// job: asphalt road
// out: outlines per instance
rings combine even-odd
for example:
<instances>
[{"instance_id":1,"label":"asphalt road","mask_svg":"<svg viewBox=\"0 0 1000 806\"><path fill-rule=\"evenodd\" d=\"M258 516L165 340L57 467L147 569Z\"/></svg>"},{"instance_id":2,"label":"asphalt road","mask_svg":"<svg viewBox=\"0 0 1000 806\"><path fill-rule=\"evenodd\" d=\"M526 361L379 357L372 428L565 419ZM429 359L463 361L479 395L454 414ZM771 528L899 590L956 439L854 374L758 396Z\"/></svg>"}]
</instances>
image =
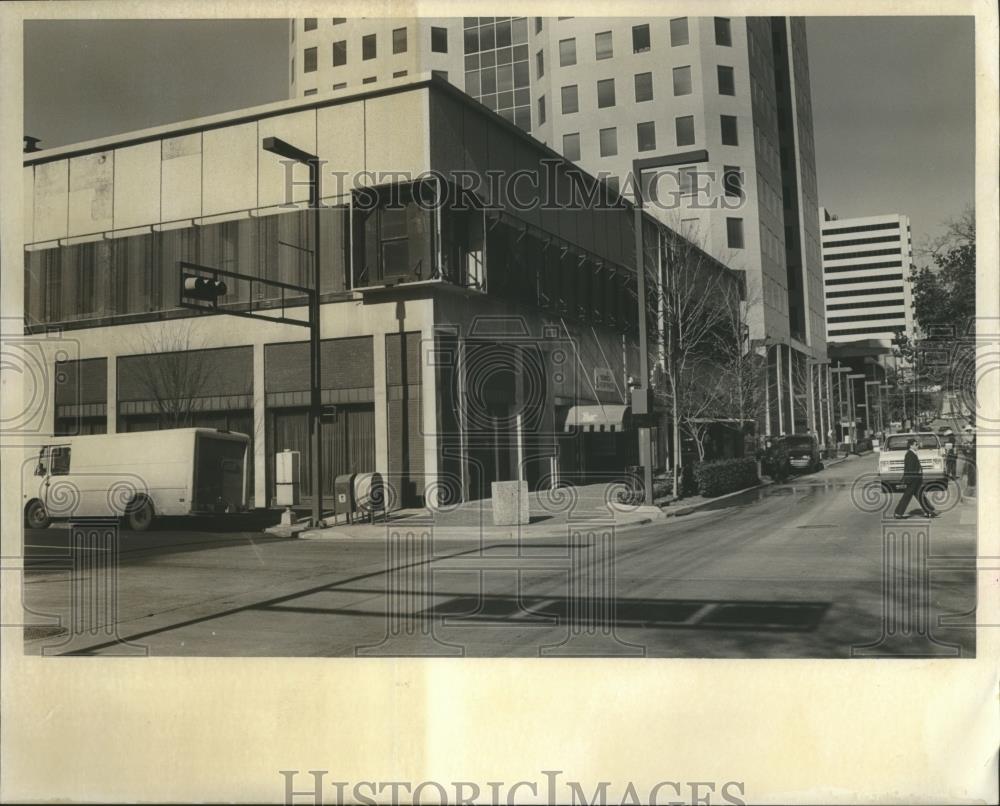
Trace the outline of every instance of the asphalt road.
<instances>
[{"instance_id":1,"label":"asphalt road","mask_svg":"<svg viewBox=\"0 0 1000 806\"><path fill-rule=\"evenodd\" d=\"M727 506L616 533L590 523L563 537L485 544L475 537L441 540L413 528L375 540L298 541L266 537L253 520L227 528L207 523L185 532L170 524L157 531L72 539L67 528L27 531L25 549L26 652L222 656L433 656L796 657L974 655L976 507L954 501L938 520L884 521L876 499L865 500L853 481L874 468L874 456L856 458L817 474L724 501Z\"/></svg>"}]
</instances>

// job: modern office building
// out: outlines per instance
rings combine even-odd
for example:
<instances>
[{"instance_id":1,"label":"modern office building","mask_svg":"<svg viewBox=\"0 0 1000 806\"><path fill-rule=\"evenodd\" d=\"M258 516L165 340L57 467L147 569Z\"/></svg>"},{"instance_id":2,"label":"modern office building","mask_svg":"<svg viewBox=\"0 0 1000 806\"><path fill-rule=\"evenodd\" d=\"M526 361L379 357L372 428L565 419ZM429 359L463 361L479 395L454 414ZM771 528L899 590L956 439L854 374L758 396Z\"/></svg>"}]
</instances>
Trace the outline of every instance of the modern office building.
<instances>
[{"instance_id":1,"label":"modern office building","mask_svg":"<svg viewBox=\"0 0 1000 806\"><path fill-rule=\"evenodd\" d=\"M488 496L490 481L523 477L533 488L620 471L635 461L636 435L630 418L628 378L636 374L636 315L633 216L631 205L614 196L599 205L548 208L519 194L516 205L486 179L489 171L545 173L563 192L574 184L601 193L594 179L518 128L438 78L425 73L329 96L293 100L24 155L25 217L25 308L28 333L38 335L39 367L56 382L42 391L42 433L98 433L196 425L243 431L253 438L254 498L258 507L273 500L274 455L283 448L301 450L308 491L309 358L304 298L267 281L311 287L317 234L303 170L262 149L263 138L277 137L325 162L319 228L324 466L328 494L338 473L381 471L404 502ZM274 322L221 314L202 315L180 305L181 260L258 279L230 281L220 309L276 318ZM482 180L472 193L459 193L458 170ZM739 282L734 273L705 256L707 268ZM647 215L647 229L676 238Z\"/></svg>"},{"instance_id":2,"label":"modern office building","mask_svg":"<svg viewBox=\"0 0 1000 806\"><path fill-rule=\"evenodd\" d=\"M339 19L294 20L290 25L292 96L332 90L366 81L378 83L419 64L442 72L449 81L594 175L605 177L628 198L633 159L656 156L673 160L673 167L656 182L661 205L650 207L652 213L734 269L746 271L751 336L768 355L770 388L766 429L775 433L807 430L810 410L822 392L811 368L826 361L823 286L805 20L785 17L659 17L643 18L583 17Z\"/></svg>"},{"instance_id":3,"label":"modern office building","mask_svg":"<svg viewBox=\"0 0 1000 806\"><path fill-rule=\"evenodd\" d=\"M914 336L911 286L913 265L911 228L908 217L897 214L840 219L821 207L824 281L827 330L827 341L837 343L873 339L888 345L897 331L901 330L911 340Z\"/></svg>"}]
</instances>

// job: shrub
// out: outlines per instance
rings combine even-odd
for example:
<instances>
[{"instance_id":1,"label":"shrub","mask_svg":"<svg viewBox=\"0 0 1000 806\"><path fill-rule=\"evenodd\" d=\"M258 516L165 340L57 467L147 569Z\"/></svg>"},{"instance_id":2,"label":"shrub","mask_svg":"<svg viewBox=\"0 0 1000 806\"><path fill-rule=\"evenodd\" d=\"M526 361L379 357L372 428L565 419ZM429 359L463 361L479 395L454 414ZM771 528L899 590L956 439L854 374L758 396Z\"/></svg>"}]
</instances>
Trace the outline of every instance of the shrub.
<instances>
[{"instance_id":1,"label":"shrub","mask_svg":"<svg viewBox=\"0 0 1000 806\"><path fill-rule=\"evenodd\" d=\"M758 484L757 468L755 460L751 458L735 458L698 463L693 470L699 493L704 497L711 498Z\"/></svg>"}]
</instances>

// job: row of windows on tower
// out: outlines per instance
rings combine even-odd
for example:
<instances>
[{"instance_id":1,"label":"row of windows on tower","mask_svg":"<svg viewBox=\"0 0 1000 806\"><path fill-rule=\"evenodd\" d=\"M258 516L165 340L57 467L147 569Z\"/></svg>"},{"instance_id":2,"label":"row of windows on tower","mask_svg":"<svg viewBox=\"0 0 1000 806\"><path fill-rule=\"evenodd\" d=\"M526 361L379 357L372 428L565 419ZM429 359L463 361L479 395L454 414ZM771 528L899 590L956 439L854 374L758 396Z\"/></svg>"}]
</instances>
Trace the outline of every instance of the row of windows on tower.
<instances>
[{"instance_id":1,"label":"row of windows on tower","mask_svg":"<svg viewBox=\"0 0 1000 806\"><path fill-rule=\"evenodd\" d=\"M694 116L681 116L674 119L675 146L690 146L696 143ZM657 148L655 122L650 121L637 124L637 151L651 151ZM617 126L599 129L599 153L601 157L612 157L618 154ZM720 138L723 145L738 146L737 117L723 114L720 118ZM566 158L575 161L580 160L580 133L563 134L562 153ZM544 123L544 98L539 98L539 119Z\"/></svg>"},{"instance_id":2,"label":"row of windows on tower","mask_svg":"<svg viewBox=\"0 0 1000 806\"><path fill-rule=\"evenodd\" d=\"M438 53L448 53L448 33L446 28L440 27L431 27L431 52ZM404 27L392 30L392 54L399 54L406 53L408 48L408 29ZM378 46L376 33L362 36L361 43L361 54L362 60L369 60L377 58ZM332 42L332 65L336 67L347 64L348 54L348 43L346 39ZM307 73L316 71L318 66L318 47L308 47L303 51L303 70Z\"/></svg>"},{"instance_id":3,"label":"row of windows on tower","mask_svg":"<svg viewBox=\"0 0 1000 806\"><path fill-rule=\"evenodd\" d=\"M598 108L609 108L616 106L616 89L615 78L598 80L596 84ZM654 96L652 73L642 73L634 75L634 98L636 102L652 101ZM673 69L673 96L680 96L692 94L691 66L686 66ZM560 90L561 114L571 114L579 112L579 98L578 85L565 85ZM718 93L722 95L735 95L733 67L717 66ZM545 96L540 96L538 100L539 112L539 124L544 124L546 117Z\"/></svg>"}]
</instances>

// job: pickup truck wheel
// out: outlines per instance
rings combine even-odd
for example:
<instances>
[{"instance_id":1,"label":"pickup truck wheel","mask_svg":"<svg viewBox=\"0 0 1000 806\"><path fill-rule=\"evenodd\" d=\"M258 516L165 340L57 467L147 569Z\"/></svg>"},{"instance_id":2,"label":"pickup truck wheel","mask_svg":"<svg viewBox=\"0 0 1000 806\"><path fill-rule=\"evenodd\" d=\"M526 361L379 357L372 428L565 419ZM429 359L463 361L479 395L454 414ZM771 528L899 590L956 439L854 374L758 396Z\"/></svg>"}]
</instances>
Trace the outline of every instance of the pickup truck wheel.
<instances>
[{"instance_id":1,"label":"pickup truck wheel","mask_svg":"<svg viewBox=\"0 0 1000 806\"><path fill-rule=\"evenodd\" d=\"M151 502L145 498L139 498L129 504L125 518L126 524L128 529L139 532L146 531L150 526L154 517L154 512Z\"/></svg>"},{"instance_id":2,"label":"pickup truck wheel","mask_svg":"<svg viewBox=\"0 0 1000 806\"><path fill-rule=\"evenodd\" d=\"M43 503L39 500L35 499L28 504L25 509L25 527L35 529L42 529L46 528L50 525L51 520Z\"/></svg>"}]
</instances>

